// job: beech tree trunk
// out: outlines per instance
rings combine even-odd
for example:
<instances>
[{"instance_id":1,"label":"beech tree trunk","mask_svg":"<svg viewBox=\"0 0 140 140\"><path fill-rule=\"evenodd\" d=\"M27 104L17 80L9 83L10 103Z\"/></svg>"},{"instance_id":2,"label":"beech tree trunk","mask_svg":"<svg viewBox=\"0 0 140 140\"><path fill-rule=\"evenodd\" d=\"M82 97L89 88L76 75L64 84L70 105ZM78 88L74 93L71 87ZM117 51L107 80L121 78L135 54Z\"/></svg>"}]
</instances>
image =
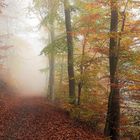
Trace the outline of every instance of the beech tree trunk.
<instances>
[{"instance_id":1,"label":"beech tree trunk","mask_svg":"<svg viewBox=\"0 0 140 140\"><path fill-rule=\"evenodd\" d=\"M81 94L83 86L84 78L83 80L84 68L83 63L85 55L86 39L87 41L86 37L87 39L88 32L85 36L84 41L82 47L82 54L80 66L80 78L78 84L78 96L77 105L80 105L81 101Z\"/></svg>"},{"instance_id":2,"label":"beech tree trunk","mask_svg":"<svg viewBox=\"0 0 140 140\"><path fill-rule=\"evenodd\" d=\"M54 94L55 81L54 83L55 75L55 59L54 48L52 48L50 54L48 55L49 63L49 79L48 88L47 95L48 93L48 98L52 100L52 102L55 98L55 92ZM55 32L54 23L54 19L52 19L49 24L50 42L51 43L54 41L55 37ZM54 12L53 1L50 0L48 4L49 8L49 11L52 16L55 14L53 14Z\"/></svg>"},{"instance_id":3,"label":"beech tree trunk","mask_svg":"<svg viewBox=\"0 0 140 140\"><path fill-rule=\"evenodd\" d=\"M69 86L69 93L70 101L71 103L75 103L75 83L74 70L74 66L73 62L74 58L73 57L73 42L72 33L71 18L70 9L69 2L68 0L64 0L65 17L65 23L67 35L67 40L68 56L68 70Z\"/></svg>"},{"instance_id":4,"label":"beech tree trunk","mask_svg":"<svg viewBox=\"0 0 140 140\"><path fill-rule=\"evenodd\" d=\"M54 86L55 82L54 84L55 70L55 60L54 51L52 47L52 50L49 55L49 76L48 91L48 97L53 101L55 97L54 92ZM53 24L50 30L50 39L52 43L54 40L54 29Z\"/></svg>"},{"instance_id":5,"label":"beech tree trunk","mask_svg":"<svg viewBox=\"0 0 140 140\"><path fill-rule=\"evenodd\" d=\"M117 34L118 28L118 1L116 0L111 0L111 25L110 30L111 34L110 41L109 55L110 79L110 92L108 105L108 109L106 123L104 132L106 136L111 138L111 140L119 140L119 136L120 120L120 99L118 81L118 76L117 72L119 52L118 38Z\"/></svg>"}]
</instances>

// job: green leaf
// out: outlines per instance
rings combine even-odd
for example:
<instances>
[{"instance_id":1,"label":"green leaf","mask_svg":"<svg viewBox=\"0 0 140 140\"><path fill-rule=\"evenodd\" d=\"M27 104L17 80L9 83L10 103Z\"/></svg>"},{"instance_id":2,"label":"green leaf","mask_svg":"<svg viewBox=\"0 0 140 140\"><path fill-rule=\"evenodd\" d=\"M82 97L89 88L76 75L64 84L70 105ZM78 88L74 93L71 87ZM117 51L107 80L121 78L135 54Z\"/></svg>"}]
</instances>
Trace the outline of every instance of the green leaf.
<instances>
[{"instance_id":1,"label":"green leaf","mask_svg":"<svg viewBox=\"0 0 140 140\"><path fill-rule=\"evenodd\" d=\"M58 54L63 53L67 51L66 38L66 36L60 36L56 38L53 42L49 44L45 47L42 49L44 50L42 50L40 55L45 54L45 55L49 54L53 52L56 54Z\"/></svg>"}]
</instances>

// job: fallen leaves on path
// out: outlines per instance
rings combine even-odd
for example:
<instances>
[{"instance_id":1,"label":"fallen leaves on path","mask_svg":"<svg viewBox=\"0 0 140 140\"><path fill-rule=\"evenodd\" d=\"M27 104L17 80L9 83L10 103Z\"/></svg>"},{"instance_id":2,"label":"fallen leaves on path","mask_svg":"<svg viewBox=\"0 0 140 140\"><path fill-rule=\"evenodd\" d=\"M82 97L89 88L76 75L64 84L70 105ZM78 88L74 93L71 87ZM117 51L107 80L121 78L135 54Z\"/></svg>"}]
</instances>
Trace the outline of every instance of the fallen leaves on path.
<instances>
[{"instance_id":1,"label":"fallen leaves on path","mask_svg":"<svg viewBox=\"0 0 140 140\"><path fill-rule=\"evenodd\" d=\"M36 98L31 97L33 98L8 98L0 99L0 140L102 140L98 136L94 134L93 130L80 124L69 118L69 116L64 112L55 107L48 104L47 103L44 98L40 98L34 97Z\"/></svg>"}]
</instances>

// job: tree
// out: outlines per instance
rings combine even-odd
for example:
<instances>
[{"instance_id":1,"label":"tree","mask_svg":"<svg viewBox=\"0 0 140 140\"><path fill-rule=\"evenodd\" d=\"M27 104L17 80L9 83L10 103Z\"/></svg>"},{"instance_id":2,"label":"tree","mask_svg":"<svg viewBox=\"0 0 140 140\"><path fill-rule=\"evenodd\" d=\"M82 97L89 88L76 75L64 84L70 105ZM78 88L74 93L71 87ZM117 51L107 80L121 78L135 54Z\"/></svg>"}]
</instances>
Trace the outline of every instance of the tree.
<instances>
[{"instance_id":1,"label":"tree","mask_svg":"<svg viewBox=\"0 0 140 140\"><path fill-rule=\"evenodd\" d=\"M52 101L53 99L54 101L55 96L54 98L54 85L55 71L55 61L54 50L52 47L52 51L50 53L48 59L49 57L49 77L48 90L48 94ZM49 24L50 28L50 43L52 43L54 41L55 37L54 21L54 11L55 13L54 5L52 4L55 4L51 1L48 2L49 11L50 13L48 14L52 15L52 19L51 19Z\"/></svg>"},{"instance_id":2,"label":"tree","mask_svg":"<svg viewBox=\"0 0 140 140\"><path fill-rule=\"evenodd\" d=\"M57 14L58 0L53 0L55 1L50 0L44 1L46 0L37 1L39 0L34 0L35 5L34 6L39 13L39 15L41 18L41 25L42 25L47 28L48 32L48 42L49 40L48 44L52 44L53 43L56 37L55 32L56 34L55 26L56 16ZM55 57L54 46L52 45L51 48L51 52L50 50L48 54L46 55L48 55L49 67L49 76L48 87L47 91L48 97L49 98L52 100L56 99L55 98L54 87L55 89Z\"/></svg>"},{"instance_id":3,"label":"tree","mask_svg":"<svg viewBox=\"0 0 140 140\"><path fill-rule=\"evenodd\" d=\"M118 30L118 1L116 0L111 0L111 15L110 32L111 36L110 39L109 56L109 62L110 80L110 92L108 104L108 109L106 122L105 131L105 135L111 137L112 140L119 140L120 115L120 98L118 80L118 63L119 53L118 36L117 34Z\"/></svg>"},{"instance_id":4,"label":"tree","mask_svg":"<svg viewBox=\"0 0 140 140\"><path fill-rule=\"evenodd\" d=\"M72 31L71 20L70 7L69 2L68 0L64 0L65 16L65 23L67 35L67 39L68 55L68 71L69 87L69 96L72 103L76 102L75 101L75 84L74 69L74 65L73 60L74 62L73 53L73 42Z\"/></svg>"}]
</instances>

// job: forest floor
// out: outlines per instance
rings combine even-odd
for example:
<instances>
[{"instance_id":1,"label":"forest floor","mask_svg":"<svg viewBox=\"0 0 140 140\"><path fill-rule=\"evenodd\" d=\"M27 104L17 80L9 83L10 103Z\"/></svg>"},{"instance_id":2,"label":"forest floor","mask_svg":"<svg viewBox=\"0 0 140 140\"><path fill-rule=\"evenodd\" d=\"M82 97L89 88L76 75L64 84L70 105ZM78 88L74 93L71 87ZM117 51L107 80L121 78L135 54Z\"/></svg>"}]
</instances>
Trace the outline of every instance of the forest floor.
<instances>
[{"instance_id":1,"label":"forest floor","mask_svg":"<svg viewBox=\"0 0 140 140\"><path fill-rule=\"evenodd\" d=\"M45 99L46 98L36 97L27 97L29 98L17 97L13 98L11 97L8 97L4 98L0 98L0 140L101 140L97 134L90 128L73 120L61 109L55 107L48 103Z\"/></svg>"}]
</instances>

